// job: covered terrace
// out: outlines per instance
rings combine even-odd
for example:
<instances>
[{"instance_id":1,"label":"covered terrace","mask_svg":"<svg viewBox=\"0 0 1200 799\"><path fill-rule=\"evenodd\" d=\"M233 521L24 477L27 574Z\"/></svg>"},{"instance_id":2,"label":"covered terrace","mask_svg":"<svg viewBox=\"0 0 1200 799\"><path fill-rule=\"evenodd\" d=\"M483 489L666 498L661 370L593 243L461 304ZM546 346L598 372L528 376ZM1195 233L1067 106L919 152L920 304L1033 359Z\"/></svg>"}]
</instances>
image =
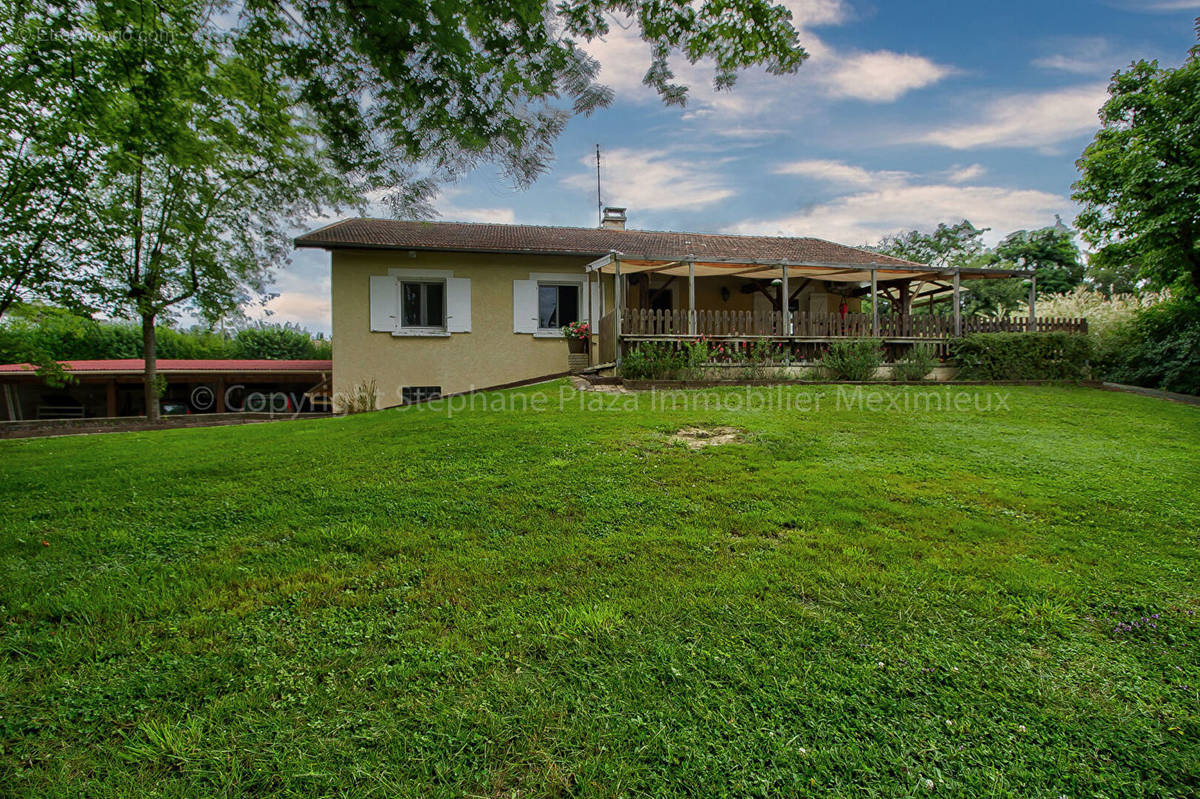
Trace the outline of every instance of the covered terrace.
<instances>
[{"instance_id":1,"label":"covered terrace","mask_svg":"<svg viewBox=\"0 0 1200 799\"><path fill-rule=\"evenodd\" d=\"M1036 312L1036 275L1033 270L941 268L881 256L878 263L847 264L698 256L633 255L614 251L586 265L588 276L612 275L613 310L599 319L599 363L619 360L623 347L637 341L686 339L700 337L737 340L760 339L791 343L796 356L801 358L820 345L840 338L879 337L894 351L919 342L933 343L944 355L952 339L972 332L1080 330L1083 320L1038 319ZM1028 316L999 319L962 315L963 282L996 279L1028 280ZM740 294L759 295L751 308L727 309L732 284ZM686 290L686 302L656 303L655 284L660 291ZM720 282L720 292L703 291L706 283ZM697 302L698 286L711 305ZM862 299L869 300L869 312L860 312ZM806 293L812 301L804 305L801 300ZM919 303L923 313L912 313Z\"/></svg>"}]
</instances>

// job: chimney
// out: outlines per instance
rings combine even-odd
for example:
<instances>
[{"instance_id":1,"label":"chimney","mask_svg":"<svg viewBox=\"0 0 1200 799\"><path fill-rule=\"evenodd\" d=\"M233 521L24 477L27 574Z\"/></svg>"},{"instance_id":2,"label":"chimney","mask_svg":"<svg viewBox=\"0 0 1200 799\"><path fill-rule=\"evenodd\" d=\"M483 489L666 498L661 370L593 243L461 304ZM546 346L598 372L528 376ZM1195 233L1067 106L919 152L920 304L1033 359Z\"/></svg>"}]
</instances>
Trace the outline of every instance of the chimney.
<instances>
[{"instance_id":1,"label":"chimney","mask_svg":"<svg viewBox=\"0 0 1200 799\"><path fill-rule=\"evenodd\" d=\"M605 229L626 230L626 208L620 207L603 207L601 227Z\"/></svg>"}]
</instances>

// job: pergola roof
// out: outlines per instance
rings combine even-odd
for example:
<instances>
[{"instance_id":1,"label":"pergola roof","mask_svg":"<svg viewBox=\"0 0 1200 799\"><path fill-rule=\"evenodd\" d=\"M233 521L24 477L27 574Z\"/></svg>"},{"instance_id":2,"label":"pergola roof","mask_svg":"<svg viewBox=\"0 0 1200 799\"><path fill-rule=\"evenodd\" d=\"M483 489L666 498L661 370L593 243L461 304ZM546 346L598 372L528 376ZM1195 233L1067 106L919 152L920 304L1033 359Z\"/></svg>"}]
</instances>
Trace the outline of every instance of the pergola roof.
<instances>
[{"instance_id":1,"label":"pergola roof","mask_svg":"<svg viewBox=\"0 0 1200 799\"><path fill-rule=\"evenodd\" d=\"M977 269L943 269L881 257L878 263L853 264L809 261L766 260L751 258L716 258L692 255L635 255L613 252L588 264L587 270L613 275L619 270L624 275L647 273L683 277L693 274L697 277L741 277L766 280L782 279L786 267L789 278L810 278L828 281L854 283L869 282L874 271L877 281L902 280L923 280L929 282L951 281L957 270L961 280L994 279L1029 275L1031 270Z\"/></svg>"}]
</instances>

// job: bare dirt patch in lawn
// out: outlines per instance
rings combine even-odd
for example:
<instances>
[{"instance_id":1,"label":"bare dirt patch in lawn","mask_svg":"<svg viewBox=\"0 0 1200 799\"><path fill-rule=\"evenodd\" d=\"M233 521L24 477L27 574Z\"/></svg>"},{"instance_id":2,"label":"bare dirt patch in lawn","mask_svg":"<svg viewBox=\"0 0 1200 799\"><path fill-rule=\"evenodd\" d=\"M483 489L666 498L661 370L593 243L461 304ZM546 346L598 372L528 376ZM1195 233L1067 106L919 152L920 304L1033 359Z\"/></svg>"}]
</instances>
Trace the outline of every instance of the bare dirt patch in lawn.
<instances>
[{"instance_id":1,"label":"bare dirt patch in lawn","mask_svg":"<svg viewBox=\"0 0 1200 799\"><path fill-rule=\"evenodd\" d=\"M744 431L731 427L702 428L698 427L684 427L671 436L672 443L683 443L690 449L700 449L705 447L739 443L744 440Z\"/></svg>"}]
</instances>

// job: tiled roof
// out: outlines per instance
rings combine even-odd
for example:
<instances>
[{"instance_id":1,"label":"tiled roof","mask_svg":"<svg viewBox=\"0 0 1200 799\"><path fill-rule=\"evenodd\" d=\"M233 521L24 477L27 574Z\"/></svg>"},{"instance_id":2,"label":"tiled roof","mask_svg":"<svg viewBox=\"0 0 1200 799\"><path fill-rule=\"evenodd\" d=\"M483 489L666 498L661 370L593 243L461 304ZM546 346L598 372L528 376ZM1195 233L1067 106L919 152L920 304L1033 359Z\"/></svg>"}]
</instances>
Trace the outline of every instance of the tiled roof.
<instances>
[{"instance_id":1,"label":"tiled roof","mask_svg":"<svg viewBox=\"0 0 1200 799\"><path fill-rule=\"evenodd\" d=\"M577 255L597 258L613 251L627 255L677 259L689 256L812 264L859 265L913 265L911 262L815 238L752 236L654 231L452 222L424 222L361 218L350 218L295 238L295 246L330 249L376 248L478 252Z\"/></svg>"},{"instance_id":2,"label":"tiled roof","mask_svg":"<svg viewBox=\"0 0 1200 799\"><path fill-rule=\"evenodd\" d=\"M326 372L332 370L332 360L310 360L224 359L206 360L158 359L156 368L163 373L182 372ZM107 359L103 360L71 360L58 362L65 370L80 373L141 373L144 369L143 359ZM28 364L0 364L0 373L19 373L33 371L38 367Z\"/></svg>"}]
</instances>

